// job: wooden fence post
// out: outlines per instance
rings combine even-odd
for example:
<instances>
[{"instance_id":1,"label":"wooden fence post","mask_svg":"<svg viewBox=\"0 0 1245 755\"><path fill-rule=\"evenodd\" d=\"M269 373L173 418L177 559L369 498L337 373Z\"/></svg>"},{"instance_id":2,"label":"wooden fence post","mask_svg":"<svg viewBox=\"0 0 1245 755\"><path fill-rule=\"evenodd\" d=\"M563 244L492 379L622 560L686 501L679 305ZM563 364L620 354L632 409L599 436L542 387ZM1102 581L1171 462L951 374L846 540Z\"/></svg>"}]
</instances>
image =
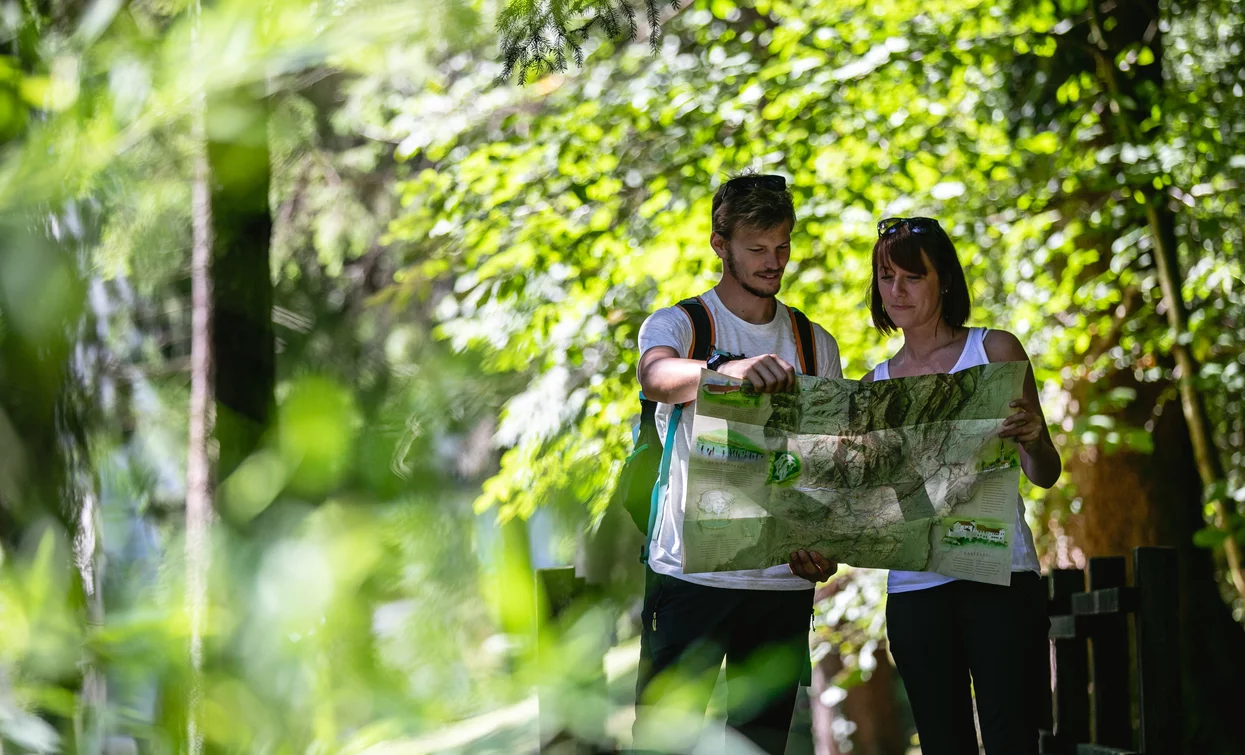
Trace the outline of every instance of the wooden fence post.
<instances>
[{"instance_id":1,"label":"wooden fence post","mask_svg":"<svg viewBox=\"0 0 1245 755\"><path fill-rule=\"evenodd\" d=\"M1092 558L1089 567L1089 590L1085 590L1085 573L1071 570L1055 570L1048 576L1050 591L1051 636L1055 647L1055 733L1041 731L1040 750L1043 755L1177 755L1183 752L1181 673L1177 651L1179 639L1177 554L1175 548L1134 548L1134 586L1126 586L1124 557ZM1138 734L1134 735L1132 680L1136 679ZM1129 613L1134 615L1133 645L1130 649ZM1136 674L1129 653L1136 648Z\"/></svg>"},{"instance_id":2,"label":"wooden fence post","mask_svg":"<svg viewBox=\"0 0 1245 755\"><path fill-rule=\"evenodd\" d=\"M1141 547L1134 550L1134 579L1138 600L1136 622L1137 654L1139 673L1139 698L1141 742L1140 749L1147 755L1176 755L1183 751L1181 680L1179 662L1178 573L1177 551L1169 547Z\"/></svg>"},{"instance_id":3,"label":"wooden fence post","mask_svg":"<svg viewBox=\"0 0 1245 755\"><path fill-rule=\"evenodd\" d=\"M1118 610L1109 614L1093 616L1090 637L1091 660L1093 743L1126 749L1132 747L1132 739L1128 618L1125 612ZM1122 591L1126 584L1126 560L1121 556L1091 558L1089 565L1089 591L1118 588Z\"/></svg>"},{"instance_id":4,"label":"wooden fence post","mask_svg":"<svg viewBox=\"0 0 1245 755\"><path fill-rule=\"evenodd\" d=\"M1077 743L1088 741L1090 733L1089 668L1087 644L1083 636L1078 636L1076 617L1072 615L1071 596L1085 591L1085 574L1082 570L1058 569L1051 572L1051 600L1049 606L1052 624L1050 634L1054 644L1055 666L1052 672L1054 680L1054 749L1044 749L1044 752L1072 753Z\"/></svg>"}]
</instances>

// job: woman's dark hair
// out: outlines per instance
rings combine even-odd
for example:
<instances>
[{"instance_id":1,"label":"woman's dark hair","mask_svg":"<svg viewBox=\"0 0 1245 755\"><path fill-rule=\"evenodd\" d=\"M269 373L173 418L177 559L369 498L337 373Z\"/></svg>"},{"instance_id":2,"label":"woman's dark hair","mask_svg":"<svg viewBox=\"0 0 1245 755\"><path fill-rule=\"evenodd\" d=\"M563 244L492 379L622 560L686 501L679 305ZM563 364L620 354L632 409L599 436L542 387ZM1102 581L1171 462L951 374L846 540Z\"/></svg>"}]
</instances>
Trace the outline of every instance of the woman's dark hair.
<instances>
[{"instance_id":1,"label":"woman's dark hair","mask_svg":"<svg viewBox=\"0 0 1245 755\"><path fill-rule=\"evenodd\" d=\"M885 336L897 329L883 306L879 288L878 270L882 263L914 273L923 275L928 272L921 251L928 256L938 277L942 295L942 320L953 329L961 328L969 316L971 301L964 273L952 242L943 229L935 221L916 225L901 221L882 232L873 249L870 308L875 327Z\"/></svg>"},{"instance_id":2,"label":"woman's dark hair","mask_svg":"<svg viewBox=\"0 0 1245 755\"><path fill-rule=\"evenodd\" d=\"M775 228L787 222L794 225L795 217L792 197L782 176L770 175L744 174L733 178L723 183L714 195L712 203L712 231L728 239L741 224L763 230Z\"/></svg>"}]
</instances>

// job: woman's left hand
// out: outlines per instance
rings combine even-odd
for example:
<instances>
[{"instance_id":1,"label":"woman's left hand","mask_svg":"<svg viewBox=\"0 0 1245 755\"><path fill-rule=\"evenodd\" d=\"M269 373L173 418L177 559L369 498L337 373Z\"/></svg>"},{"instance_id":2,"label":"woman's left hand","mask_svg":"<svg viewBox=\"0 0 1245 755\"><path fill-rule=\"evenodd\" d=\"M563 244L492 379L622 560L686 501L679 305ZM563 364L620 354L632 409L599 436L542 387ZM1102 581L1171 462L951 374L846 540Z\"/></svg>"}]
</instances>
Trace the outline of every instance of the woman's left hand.
<instances>
[{"instance_id":1,"label":"woman's left hand","mask_svg":"<svg viewBox=\"0 0 1245 755\"><path fill-rule=\"evenodd\" d=\"M999 436L1004 437L1012 437L1027 450L1042 437L1044 421L1041 414L1037 411L1030 401L1024 398L1011 401L1010 406L1017 410L1004 421Z\"/></svg>"}]
</instances>

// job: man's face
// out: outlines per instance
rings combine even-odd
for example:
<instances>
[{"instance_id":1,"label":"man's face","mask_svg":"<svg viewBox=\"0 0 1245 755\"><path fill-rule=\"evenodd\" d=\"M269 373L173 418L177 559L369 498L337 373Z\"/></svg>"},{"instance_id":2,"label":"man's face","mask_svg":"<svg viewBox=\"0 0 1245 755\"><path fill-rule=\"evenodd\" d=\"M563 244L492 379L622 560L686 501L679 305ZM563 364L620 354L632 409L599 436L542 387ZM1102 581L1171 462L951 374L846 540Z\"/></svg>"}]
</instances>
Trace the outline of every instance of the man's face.
<instances>
[{"instance_id":1,"label":"man's face","mask_svg":"<svg viewBox=\"0 0 1245 755\"><path fill-rule=\"evenodd\" d=\"M770 229L761 229L742 225L737 227L729 240L715 233L711 240L712 246L723 261L727 274L733 277L745 291L762 298L773 298L779 292L785 267L790 257L791 223L785 223Z\"/></svg>"}]
</instances>

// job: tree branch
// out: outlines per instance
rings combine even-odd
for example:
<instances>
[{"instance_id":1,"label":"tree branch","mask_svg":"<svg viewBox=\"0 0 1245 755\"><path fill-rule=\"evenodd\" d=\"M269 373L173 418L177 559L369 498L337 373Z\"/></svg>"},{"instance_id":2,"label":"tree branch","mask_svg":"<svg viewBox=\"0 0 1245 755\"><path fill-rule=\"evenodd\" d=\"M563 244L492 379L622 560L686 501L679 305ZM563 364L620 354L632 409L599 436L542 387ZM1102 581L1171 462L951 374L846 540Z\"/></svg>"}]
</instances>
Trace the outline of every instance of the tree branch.
<instances>
[{"instance_id":1,"label":"tree branch","mask_svg":"<svg viewBox=\"0 0 1245 755\"><path fill-rule=\"evenodd\" d=\"M509 0L497 20L503 67L495 83L505 83L517 74L519 85L548 74L565 72L571 59L580 67L584 61L583 45L597 28L603 31L606 39L615 43L633 42L640 38L636 0ZM642 0L647 24L644 37L655 54L659 48L662 24L683 8L679 0L663 0Z\"/></svg>"}]
</instances>

